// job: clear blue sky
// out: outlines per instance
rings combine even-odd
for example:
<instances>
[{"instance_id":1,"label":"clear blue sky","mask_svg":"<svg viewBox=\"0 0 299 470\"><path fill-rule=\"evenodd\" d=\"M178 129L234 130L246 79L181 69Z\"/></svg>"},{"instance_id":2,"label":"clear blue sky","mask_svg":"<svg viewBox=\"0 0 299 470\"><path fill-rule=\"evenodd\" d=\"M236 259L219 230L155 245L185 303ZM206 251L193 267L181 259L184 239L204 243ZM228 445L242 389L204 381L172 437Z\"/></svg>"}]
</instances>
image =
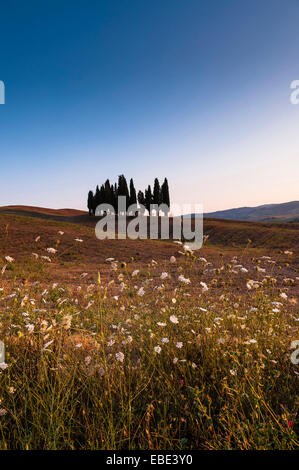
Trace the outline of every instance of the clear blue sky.
<instances>
[{"instance_id":1,"label":"clear blue sky","mask_svg":"<svg viewBox=\"0 0 299 470\"><path fill-rule=\"evenodd\" d=\"M141 190L156 177L168 176L173 203L203 203L205 211L298 199L299 151L299 106L290 105L290 82L299 78L299 0L89 0L11 0L0 4L0 78L6 85L6 104L0 106L0 205L21 204L58 208L63 207L85 208L87 191L108 178L114 181L120 173L134 177L136 187Z\"/></svg>"}]
</instances>

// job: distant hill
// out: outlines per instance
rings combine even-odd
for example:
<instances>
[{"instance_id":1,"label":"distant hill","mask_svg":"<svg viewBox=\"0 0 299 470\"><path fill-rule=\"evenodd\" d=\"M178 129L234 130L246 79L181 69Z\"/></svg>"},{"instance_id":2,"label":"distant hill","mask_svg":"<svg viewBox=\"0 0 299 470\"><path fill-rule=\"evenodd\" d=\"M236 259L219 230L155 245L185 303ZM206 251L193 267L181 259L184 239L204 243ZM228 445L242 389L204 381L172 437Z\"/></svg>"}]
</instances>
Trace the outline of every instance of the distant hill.
<instances>
[{"instance_id":1,"label":"distant hill","mask_svg":"<svg viewBox=\"0 0 299 470\"><path fill-rule=\"evenodd\" d=\"M245 221L260 222L299 222L299 201L292 201L292 202L277 204L268 204L255 207L243 207L208 213L204 214L204 217Z\"/></svg>"}]
</instances>

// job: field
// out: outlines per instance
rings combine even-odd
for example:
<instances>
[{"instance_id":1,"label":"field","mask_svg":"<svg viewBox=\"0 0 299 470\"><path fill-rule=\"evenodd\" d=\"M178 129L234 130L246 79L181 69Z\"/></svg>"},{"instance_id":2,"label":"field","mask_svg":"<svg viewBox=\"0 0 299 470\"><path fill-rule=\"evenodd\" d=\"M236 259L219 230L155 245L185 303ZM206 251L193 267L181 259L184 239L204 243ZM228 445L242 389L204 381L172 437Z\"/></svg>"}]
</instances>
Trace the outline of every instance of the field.
<instances>
[{"instance_id":1,"label":"field","mask_svg":"<svg viewBox=\"0 0 299 470\"><path fill-rule=\"evenodd\" d=\"M96 240L94 233L95 220L82 213L18 208L0 211L0 337L6 348L5 363L0 363L0 449L205 449L296 449L299 443L298 392L299 371L293 342L298 340L299 224L264 224L207 219L203 229L209 237L201 250L190 253L173 241Z\"/></svg>"}]
</instances>

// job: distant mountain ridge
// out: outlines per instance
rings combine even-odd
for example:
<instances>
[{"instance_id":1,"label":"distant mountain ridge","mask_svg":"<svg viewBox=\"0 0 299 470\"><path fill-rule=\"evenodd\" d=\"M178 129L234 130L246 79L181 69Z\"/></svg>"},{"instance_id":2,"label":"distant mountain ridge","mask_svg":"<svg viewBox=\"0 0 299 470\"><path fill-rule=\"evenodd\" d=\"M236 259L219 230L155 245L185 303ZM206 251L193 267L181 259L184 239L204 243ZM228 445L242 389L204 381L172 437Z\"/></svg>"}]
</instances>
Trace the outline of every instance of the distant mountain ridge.
<instances>
[{"instance_id":1,"label":"distant mountain ridge","mask_svg":"<svg viewBox=\"0 0 299 470\"><path fill-rule=\"evenodd\" d=\"M236 220L258 222L299 222L299 201L294 201L290 202L277 204L267 204L254 207L243 207L207 213L203 214L205 218L215 218Z\"/></svg>"}]
</instances>

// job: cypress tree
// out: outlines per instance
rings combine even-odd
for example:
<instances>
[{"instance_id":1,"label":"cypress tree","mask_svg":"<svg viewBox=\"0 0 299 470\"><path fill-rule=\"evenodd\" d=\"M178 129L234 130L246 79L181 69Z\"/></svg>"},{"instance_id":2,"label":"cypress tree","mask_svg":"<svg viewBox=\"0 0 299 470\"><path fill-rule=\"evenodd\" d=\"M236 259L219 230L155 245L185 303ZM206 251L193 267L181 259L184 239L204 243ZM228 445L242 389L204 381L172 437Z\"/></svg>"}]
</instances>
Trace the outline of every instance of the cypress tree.
<instances>
[{"instance_id":1,"label":"cypress tree","mask_svg":"<svg viewBox=\"0 0 299 470\"><path fill-rule=\"evenodd\" d=\"M168 206L168 211L166 215L168 215L168 214L170 210L170 199L169 192L168 181L166 177L162 185L161 191L162 199L162 203Z\"/></svg>"},{"instance_id":2,"label":"cypress tree","mask_svg":"<svg viewBox=\"0 0 299 470\"><path fill-rule=\"evenodd\" d=\"M111 195L111 204L113 207L115 215L117 211L117 200L115 194L115 190L114 185L111 185L110 189Z\"/></svg>"},{"instance_id":3,"label":"cypress tree","mask_svg":"<svg viewBox=\"0 0 299 470\"><path fill-rule=\"evenodd\" d=\"M97 207L101 202L99 201L101 201L101 197L100 193L99 186L97 185L94 198L94 213Z\"/></svg>"},{"instance_id":4,"label":"cypress tree","mask_svg":"<svg viewBox=\"0 0 299 470\"><path fill-rule=\"evenodd\" d=\"M150 184L147 189L145 191L145 206L149 213L150 216L151 214L151 210L150 206L153 202L153 198Z\"/></svg>"},{"instance_id":5,"label":"cypress tree","mask_svg":"<svg viewBox=\"0 0 299 470\"><path fill-rule=\"evenodd\" d=\"M133 180L131 177L130 182L130 190L129 205L137 204L136 190L135 189Z\"/></svg>"},{"instance_id":6,"label":"cypress tree","mask_svg":"<svg viewBox=\"0 0 299 470\"><path fill-rule=\"evenodd\" d=\"M144 193L140 190L139 190L137 198L138 198L138 203L142 206L141 211L141 213L143 216L145 209L144 210L145 205L145 198Z\"/></svg>"},{"instance_id":7,"label":"cypress tree","mask_svg":"<svg viewBox=\"0 0 299 470\"><path fill-rule=\"evenodd\" d=\"M94 198L93 191L90 190L88 194L88 198L87 205L89 211L89 215L91 216L93 212L94 200Z\"/></svg>"},{"instance_id":8,"label":"cypress tree","mask_svg":"<svg viewBox=\"0 0 299 470\"><path fill-rule=\"evenodd\" d=\"M159 206L161 204L162 200L161 194L161 190L159 182L157 178L155 178L154 183L153 198L153 202L154 204ZM156 215L158 216L159 214L157 213Z\"/></svg>"},{"instance_id":9,"label":"cypress tree","mask_svg":"<svg viewBox=\"0 0 299 470\"><path fill-rule=\"evenodd\" d=\"M118 179L118 196L125 196L126 198L126 210L128 209L129 205L129 192L127 183L126 179L124 175L120 175Z\"/></svg>"},{"instance_id":10,"label":"cypress tree","mask_svg":"<svg viewBox=\"0 0 299 470\"><path fill-rule=\"evenodd\" d=\"M108 204L112 205L112 201L111 188L110 183L108 178L105 183L104 188L105 193L104 200L105 203Z\"/></svg>"}]
</instances>

